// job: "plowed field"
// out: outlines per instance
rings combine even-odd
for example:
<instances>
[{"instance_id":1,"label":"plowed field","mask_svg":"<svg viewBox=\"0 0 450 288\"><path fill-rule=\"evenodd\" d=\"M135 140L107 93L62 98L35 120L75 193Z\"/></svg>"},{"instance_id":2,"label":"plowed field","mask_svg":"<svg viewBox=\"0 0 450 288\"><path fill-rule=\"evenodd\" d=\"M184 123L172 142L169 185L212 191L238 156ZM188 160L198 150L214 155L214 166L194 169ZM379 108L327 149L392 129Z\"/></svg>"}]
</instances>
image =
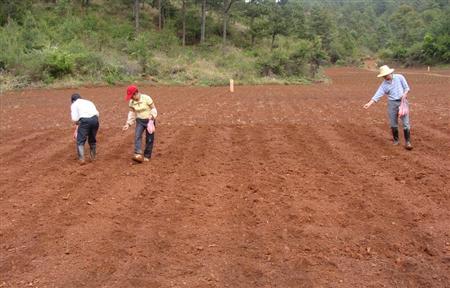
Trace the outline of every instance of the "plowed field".
<instances>
[{"instance_id":1,"label":"plowed field","mask_svg":"<svg viewBox=\"0 0 450 288\"><path fill-rule=\"evenodd\" d=\"M0 287L357 287L450 287L450 78L447 72L428 74L415 71L403 71L410 85L412 152L391 144L385 99L367 110L362 109L380 84L375 72L346 68L327 69L331 82L300 86L237 86L233 95L223 87L210 88L142 86L141 91L152 96L158 108L159 114L153 158L149 163L132 164L134 128L121 132L127 113L124 87L108 87L10 92L1 95L0 152ZM100 128L98 138L98 160L81 167L77 164L70 120L70 95L75 92L94 102L100 112Z\"/></svg>"}]
</instances>

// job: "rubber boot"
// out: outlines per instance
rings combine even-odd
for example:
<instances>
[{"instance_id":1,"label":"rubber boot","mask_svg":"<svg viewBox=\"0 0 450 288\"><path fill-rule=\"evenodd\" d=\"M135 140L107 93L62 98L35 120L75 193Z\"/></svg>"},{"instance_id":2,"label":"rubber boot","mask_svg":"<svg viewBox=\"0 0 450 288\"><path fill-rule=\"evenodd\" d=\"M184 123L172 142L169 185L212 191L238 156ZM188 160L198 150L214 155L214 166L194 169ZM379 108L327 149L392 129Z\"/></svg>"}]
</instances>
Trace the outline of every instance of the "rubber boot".
<instances>
[{"instance_id":1,"label":"rubber boot","mask_svg":"<svg viewBox=\"0 0 450 288\"><path fill-rule=\"evenodd\" d=\"M78 156L78 160L80 165L84 165L85 164L84 151L84 145L78 145L77 148Z\"/></svg>"},{"instance_id":2,"label":"rubber boot","mask_svg":"<svg viewBox=\"0 0 450 288\"><path fill-rule=\"evenodd\" d=\"M410 150L414 149L413 148L413 147L410 140L410 129L404 129L405 143L405 149Z\"/></svg>"},{"instance_id":3,"label":"rubber boot","mask_svg":"<svg viewBox=\"0 0 450 288\"><path fill-rule=\"evenodd\" d=\"M95 161L96 157L96 147L91 147L90 150L90 159L91 161Z\"/></svg>"},{"instance_id":4,"label":"rubber boot","mask_svg":"<svg viewBox=\"0 0 450 288\"><path fill-rule=\"evenodd\" d=\"M393 138L393 145L398 145L399 143L399 134L398 127L391 127Z\"/></svg>"}]
</instances>

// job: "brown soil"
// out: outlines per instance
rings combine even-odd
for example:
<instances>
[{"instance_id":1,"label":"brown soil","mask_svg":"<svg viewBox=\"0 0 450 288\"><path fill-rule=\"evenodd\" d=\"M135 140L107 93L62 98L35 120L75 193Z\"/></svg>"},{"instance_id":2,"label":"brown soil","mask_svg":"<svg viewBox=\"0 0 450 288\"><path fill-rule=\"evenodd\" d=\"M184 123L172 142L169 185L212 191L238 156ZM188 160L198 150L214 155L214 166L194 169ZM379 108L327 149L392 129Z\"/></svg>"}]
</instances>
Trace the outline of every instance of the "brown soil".
<instances>
[{"instance_id":1,"label":"brown soil","mask_svg":"<svg viewBox=\"0 0 450 288\"><path fill-rule=\"evenodd\" d=\"M368 70L375 71L379 70L378 69L377 61L374 59L369 58L364 60L364 68Z\"/></svg>"},{"instance_id":2,"label":"brown soil","mask_svg":"<svg viewBox=\"0 0 450 288\"><path fill-rule=\"evenodd\" d=\"M413 151L391 145L385 100L367 110L362 109L380 84L372 71L342 68L327 70L333 83L302 86L237 86L231 95L226 88L144 87L140 90L153 95L159 111L154 158L149 163L132 165L133 129L121 132L127 113L123 87L78 89L82 96L95 102L101 114L101 126L99 132L98 160L81 167L77 164L69 114L70 96L75 90L29 90L1 95L0 186L0 287L450 287L450 78L404 72L412 88L410 93Z\"/></svg>"}]
</instances>

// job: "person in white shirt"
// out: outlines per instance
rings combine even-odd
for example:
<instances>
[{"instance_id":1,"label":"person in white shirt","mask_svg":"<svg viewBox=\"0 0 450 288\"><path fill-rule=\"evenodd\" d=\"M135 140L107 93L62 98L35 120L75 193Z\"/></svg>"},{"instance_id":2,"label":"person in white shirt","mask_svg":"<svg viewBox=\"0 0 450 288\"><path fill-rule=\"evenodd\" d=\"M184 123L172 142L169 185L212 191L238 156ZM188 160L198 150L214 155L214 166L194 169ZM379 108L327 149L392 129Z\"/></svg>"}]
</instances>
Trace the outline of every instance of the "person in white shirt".
<instances>
[{"instance_id":1,"label":"person in white shirt","mask_svg":"<svg viewBox=\"0 0 450 288\"><path fill-rule=\"evenodd\" d=\"M85 164L84 149L84 145L87 139L90 147L90 158L93 162L96 157L96 137L99 127L99 113L95 106L93 102L83 99L82 99L80 95L76 93L71 96L71 117L76 126L76 138L78 158L81 165Z\"/></svg>"}]
</instances>

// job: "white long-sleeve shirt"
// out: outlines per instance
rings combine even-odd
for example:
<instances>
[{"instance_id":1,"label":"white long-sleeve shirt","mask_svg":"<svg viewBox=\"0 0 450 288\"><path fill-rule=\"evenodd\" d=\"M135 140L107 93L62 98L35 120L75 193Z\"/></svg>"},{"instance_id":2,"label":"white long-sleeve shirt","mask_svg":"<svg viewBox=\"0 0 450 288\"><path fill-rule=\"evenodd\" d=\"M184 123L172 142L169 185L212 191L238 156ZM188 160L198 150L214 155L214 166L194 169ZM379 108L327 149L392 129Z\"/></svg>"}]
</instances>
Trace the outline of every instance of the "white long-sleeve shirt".
<instances>
[{"instance_id":1,"label":"white long-sleeve shirt","mask_svg":"<svg viewBox=\"0 0 450 288\"><path fill-rule=\"evenodd\" d=\"M71 106L71 115L72 121L77 122L81 118L90 118L94 116L99 116L99 113L94 104L94 103L88 100L82 99L77 99Z\"/></svg>"}]
</instances>

